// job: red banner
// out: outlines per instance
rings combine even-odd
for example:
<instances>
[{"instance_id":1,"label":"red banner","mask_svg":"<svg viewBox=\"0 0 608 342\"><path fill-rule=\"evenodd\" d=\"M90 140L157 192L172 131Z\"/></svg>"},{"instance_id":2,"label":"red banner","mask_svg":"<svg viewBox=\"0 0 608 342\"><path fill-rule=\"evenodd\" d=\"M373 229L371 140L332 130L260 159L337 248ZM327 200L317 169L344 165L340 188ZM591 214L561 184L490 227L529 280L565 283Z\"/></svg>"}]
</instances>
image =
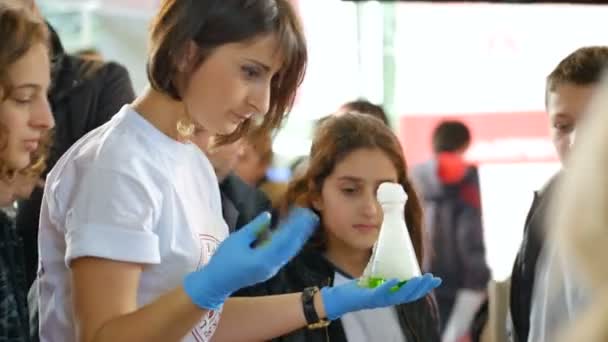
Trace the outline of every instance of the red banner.
<instances>
[{"instance_id":1,"label":"red banner","mask_svg":"<svg viewBox=\"0 0 608 342\"><path fill-rule=\"evenodd\" d=\"M529 162L552 162L557 161L555 150L549 136L549 122L545 112L515 112L513 113L489 113L469 115L409 115L401 117L399 135L409 165L415 165L432 157L432 134L434 129L439 122L446 119L456 119L465 123L470 129L472 136L472 143L467 153L467 159L475 163L506 163Z\"/></svg>"}]
</instances>

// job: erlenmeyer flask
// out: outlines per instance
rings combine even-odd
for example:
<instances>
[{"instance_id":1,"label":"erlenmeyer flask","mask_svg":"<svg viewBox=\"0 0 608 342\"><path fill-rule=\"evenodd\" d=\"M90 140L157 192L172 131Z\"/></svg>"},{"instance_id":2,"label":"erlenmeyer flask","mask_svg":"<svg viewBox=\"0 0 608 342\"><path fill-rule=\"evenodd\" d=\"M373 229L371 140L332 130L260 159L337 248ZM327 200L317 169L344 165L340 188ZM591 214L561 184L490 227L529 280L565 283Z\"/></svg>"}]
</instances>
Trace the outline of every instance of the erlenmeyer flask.
<instances>
[{"instance_id":1,"label":"erlenmeyer flask","mask_svg":"<svg viewBox=\"0 0 608 342\"><path fill-rule=\"evenodd\" d=\"M375 288L388 279L399 279L402 284L413 277L420 276L421 272L405 221L404 208L407 201L407 196L401 184L386 182L380 185L377 191L377 197L384 213L384 217L378 240L374 246L371 258L359 282L360 286Z\"/></svg>"}]
</instances>

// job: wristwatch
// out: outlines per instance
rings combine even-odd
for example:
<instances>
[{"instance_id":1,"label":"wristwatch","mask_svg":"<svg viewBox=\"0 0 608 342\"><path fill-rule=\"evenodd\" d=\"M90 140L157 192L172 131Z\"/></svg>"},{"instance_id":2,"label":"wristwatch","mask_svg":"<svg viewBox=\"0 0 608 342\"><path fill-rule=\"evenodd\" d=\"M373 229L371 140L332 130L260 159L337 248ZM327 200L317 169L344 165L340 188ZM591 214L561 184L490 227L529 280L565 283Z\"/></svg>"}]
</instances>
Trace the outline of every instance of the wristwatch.
<instances>
[{"instance_id":1,"label":"wristwatch","mask_svg":"<svg viewBox=\"0 0 608 342\"><path fill-rule=\"evenodd\" d=\"M331 322L331 321L324 319L319 318L316 311L314 307L314 295L319 291L319 287L308 287L303 290L301 297L304 315L306 319L308 325L308 329L312 330L327 327Z\"/></svg>"}]
</instances>

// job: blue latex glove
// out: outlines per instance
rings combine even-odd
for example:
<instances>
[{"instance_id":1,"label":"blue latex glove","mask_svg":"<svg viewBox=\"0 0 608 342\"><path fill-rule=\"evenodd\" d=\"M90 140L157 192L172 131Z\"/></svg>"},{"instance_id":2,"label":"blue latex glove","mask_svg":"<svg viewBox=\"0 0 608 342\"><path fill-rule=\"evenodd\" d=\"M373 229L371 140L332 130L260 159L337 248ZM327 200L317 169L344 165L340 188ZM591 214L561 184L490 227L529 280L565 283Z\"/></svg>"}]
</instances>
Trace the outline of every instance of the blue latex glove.
<instances>
[{"instance_id":1,"label":"blue latex glove","mask_svg":"<svg viewBox=\"0 0 608 342\"><path fill-rule=\"evenodd\" d=\"M269 213L262 214L222 242L208 264L201 269L187 275L184 281L184 287L185 291L196 305L204 309L217 310L232 293L242 288L267 280L276 274L278 270L296 255L315 230L319 221L318 217L309 209L295 208L279 225L268 241L257 247L252 247L253 242L257 239L261 232L269 227L271 217Z\"/></svg>"},{"instance_id":2,"label":"blue latex glove","mask_svg":"<svg viewBox=\"0 0 608 342\"><path fill-rule=\"evenodd\" d=\"M430 274L425 274L424 276L412 278L396 291L390 289L399 284L399 280L390 280L378 287L373 289L362 287L358 285L358 280L354 280L342 285L331 287L325 287L320 290L326 314L328 319L334 320L347 313L361 310L388 307L415 301L423 297L441 284L441 279L434 277Z\"/></svg>"}]
</instances>

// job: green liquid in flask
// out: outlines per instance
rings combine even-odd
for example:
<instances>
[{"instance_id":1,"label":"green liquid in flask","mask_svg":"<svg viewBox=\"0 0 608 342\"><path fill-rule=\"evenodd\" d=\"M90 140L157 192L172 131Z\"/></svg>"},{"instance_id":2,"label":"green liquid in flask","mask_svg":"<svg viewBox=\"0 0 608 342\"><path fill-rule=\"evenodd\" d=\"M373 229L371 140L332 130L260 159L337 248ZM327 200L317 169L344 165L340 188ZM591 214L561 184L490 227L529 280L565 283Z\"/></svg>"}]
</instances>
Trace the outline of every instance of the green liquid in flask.
<instances>
[{"instance_id":1,"label":"green liquid in flask","mask_svg":"<svg viewBox=\"0 0 608 342\"><path fill-rule=\"evenodd\" d=\"M386 282L386 279L377 277L372 277L365 279L361 285L361 286L369 288L376 288L380 286ZM398 290L402 286L407 283L407 280L399 282L396 286L395 286L391 288L391 291L394 292Z\"/></svg>"}]
</instances>

